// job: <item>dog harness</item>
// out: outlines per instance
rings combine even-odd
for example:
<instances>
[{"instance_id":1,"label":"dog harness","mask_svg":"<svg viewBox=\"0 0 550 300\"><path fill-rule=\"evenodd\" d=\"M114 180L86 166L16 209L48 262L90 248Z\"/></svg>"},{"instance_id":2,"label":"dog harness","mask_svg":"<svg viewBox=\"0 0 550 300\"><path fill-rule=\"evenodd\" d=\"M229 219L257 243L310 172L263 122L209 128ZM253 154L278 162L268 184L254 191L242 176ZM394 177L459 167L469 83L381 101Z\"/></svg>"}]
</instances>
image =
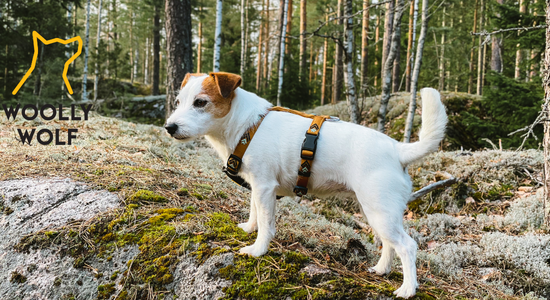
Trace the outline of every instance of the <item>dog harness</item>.
<instances>
[{"instance_id":1,"label":"dog harness","mask_svg":"<svg viewBox=\"0 0 550 300\"><path fill-rule=\"evenodd\" d=\"M311 173L311 169L317 146L317 141L323 123L327 120L334 121L338 121L338 118L329 116L318 116L297 111L281 107L276 106L268 109L268 113L261 115L259 121L244 133L234 151L228 159L223 171L231 179L238 184L248 189L251 189L250 185L241 177L238 174L242 164L242 159L253 137L266 115L271 111L287 112L298 115L303 117L312 119L312 122L306 133L301 149L301 160L300 167L298 171L298 179L293 191L298 196L306 195L308 191L307 186Z\"/></svg>"}]
</instances>

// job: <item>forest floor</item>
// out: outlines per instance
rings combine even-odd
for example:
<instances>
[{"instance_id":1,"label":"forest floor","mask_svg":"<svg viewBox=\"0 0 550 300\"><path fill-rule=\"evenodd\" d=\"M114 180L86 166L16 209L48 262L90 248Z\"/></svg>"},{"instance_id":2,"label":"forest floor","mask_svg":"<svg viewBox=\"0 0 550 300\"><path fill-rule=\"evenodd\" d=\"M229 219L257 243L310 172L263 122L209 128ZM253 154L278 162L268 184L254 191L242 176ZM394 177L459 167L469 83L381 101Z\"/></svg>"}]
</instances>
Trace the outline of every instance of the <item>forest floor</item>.
<instances>
[{"instance_id":1,"label":"forest floor","mask_svg":"<svg viewBox=\"0 0 550 300\"><path fill-rule=\"evenodd\" d=\"M94 115L87 121L9 121L0 115L0 181L28 178L68 178L117 194L124 204L94 217L57 228L48 228L25 237L18 244L19 249L59 247L83 267L93 256L108 259L111 252L125 245L138 244L140 253L129 263L129 271L110 285L98 287L98 300L117 295L117 299L161 299L171 293L166 287L177 278L175 264L184 257L194 257L199 264L214 256L234 252L234 263L211 275L233 282L223 290L227 299L340 299L388 298L402 283L400 260L395 258L392 272L386 276L378 276L368 272L380 256L380 247L353 199L319 199L311 195L302 199L286 197L277 202L277 233L267 254L259 258L238 255L238 249L253 242L256 233L248 235L235 225L248 219L250 193L231 181L220 171L223 163L203 139L187 143L181 143L169 137L161 127L137 124ZM405 229L419 244L417 265L419 282L418 299L484 298L489 299L534 299L550 297L550 233L541 227L543 218L541 192L542 151L517 151L439 152L409 167L415 190L441 179L444 171L460 180L449 188L435 191L411 203L404 215ZM16 129L58 129L66 135L67 128L78 128L77 137L70 146L21 145ZM0 205L6 216L11 208Z\"/></svg>"}]
</instances>

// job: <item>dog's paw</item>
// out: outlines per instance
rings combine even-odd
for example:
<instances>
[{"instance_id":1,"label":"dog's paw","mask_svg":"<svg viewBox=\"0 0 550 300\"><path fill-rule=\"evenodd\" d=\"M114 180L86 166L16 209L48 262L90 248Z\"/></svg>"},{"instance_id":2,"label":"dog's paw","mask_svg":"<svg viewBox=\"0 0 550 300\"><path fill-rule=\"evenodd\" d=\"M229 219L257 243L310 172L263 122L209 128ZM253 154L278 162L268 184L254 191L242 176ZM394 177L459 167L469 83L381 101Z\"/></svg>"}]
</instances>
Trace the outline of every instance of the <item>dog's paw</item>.
<instances>
[{"instance_id":1,"label":"dog's paw","mask_svg":"<svg viewBox=\"0 0 550 300\"><path fill-rule=\"evenodd\" d=\"M251 222L245 222L247 223L242 223L238 224L238 227L242 229L246 232L249 233L251 233L257 230L257 225L253 224L249 223Z\"/></svg>"},{"instance_id":2,"label":"dog's paw","mask_svg":"<svg viewBox=\"0 0 550 300\"><path fill-rule=\"evenodd\" d=\"M243 254L247 254L256 257L258 257L266 253L267 252L267 248L266 250L260 249L254 245L250 245L252 246L247 246L240 249L239 252L239 253Z\"/></svg>"},{"instance_id":3,"label":"dog's paw","mask_svg":"<svg viewBox=\"0 0 550 300\"><path fill-rule=\"evenodd\" d=\"M402 285L400 288L395 291L394 290L394 295L396 295L398 297L407 299L415 295L416 293L416 285L412 285L408 286Z\"/></svg>"},{"instance_id":4,"label":"dog's paw","mask_svg":"<svg viewBox=\"0 0 550 300\"><path fill-rule=\"evenodd\" d=\"M377 266L369 268L368 271L368 272L377 274L378 275L382 276L387 274L390 273L391 269L389 270L382 268L377 265Z\"/></svg>"}]
</instances>

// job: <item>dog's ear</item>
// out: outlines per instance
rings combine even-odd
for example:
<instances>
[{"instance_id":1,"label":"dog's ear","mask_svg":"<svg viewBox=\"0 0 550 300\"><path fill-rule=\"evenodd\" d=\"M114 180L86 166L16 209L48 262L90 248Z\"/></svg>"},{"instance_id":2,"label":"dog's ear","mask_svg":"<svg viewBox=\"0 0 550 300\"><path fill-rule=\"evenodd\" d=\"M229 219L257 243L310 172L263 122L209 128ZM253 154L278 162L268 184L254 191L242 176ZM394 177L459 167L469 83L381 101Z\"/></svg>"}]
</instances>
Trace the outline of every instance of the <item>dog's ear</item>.
<instances>
[{"instance_id":1,"label":"dog's ear","mask_svg":"<svg viewBox=\"0 0 550 300\"><path fill-rule=\"evenodd\" d=\"M235 74L223 72L213 72L209 74L214 80L222 97L226 98L230 96L233 91L240 86L242 81L241 76Z\"/></svg>"},{"instance_id":2,"label":"dog's ear","mask_svg":"<svg viewBox=\"0 0 550 300\"><path fill-rule=\"evenodd\" d=\"M187 73L184 78L181 85L180 89L182 89L187 83L191 77L198 77L206 75L207 74L201 73Z\"/></svg>"}]
</instances>

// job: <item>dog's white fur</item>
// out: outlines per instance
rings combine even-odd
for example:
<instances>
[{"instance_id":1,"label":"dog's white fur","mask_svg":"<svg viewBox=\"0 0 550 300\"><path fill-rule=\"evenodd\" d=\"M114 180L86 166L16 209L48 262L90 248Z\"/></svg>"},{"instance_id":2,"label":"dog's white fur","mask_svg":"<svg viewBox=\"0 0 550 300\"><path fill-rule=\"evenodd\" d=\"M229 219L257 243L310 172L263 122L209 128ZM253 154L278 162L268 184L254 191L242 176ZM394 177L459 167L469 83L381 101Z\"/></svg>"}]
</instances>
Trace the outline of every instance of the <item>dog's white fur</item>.
<instances>
[{"instance_id":1,"label":"dog's white fur","mask_svg":"<svg viewBox=\"0 0 550 300\"><path fill-rule=\"evenodd\" d=\"M394 293L399 297L407 298L414 295L418 286L415 264L416 260L417 244L403 229L403 214L411 193L412 185L406 167L410 163L438 149L438 145L444 136L447 117L438 92L430 87L421 90L422 104L422 126L419 143L400 143L377 131L355 124L344 122L325 122L321 130L308 188L310 193L322 196L343 192L357 197L363 212L372 228L381 239L383 244L382 254L378 264L370 270L379 274L390 273L394 252L401 258L404 276L403 285ZM275 211L276 195L294 196L293 189L297 179L297 173L300 163L300 150L305 132L311 123L311 119L284 112L270 112L265 118L244 155L240 174L252 187L250 216L248 222L238 225L248 233L258 230L258 235L254 244L240 249L241 253L260 256L267 252L270 241L275 236ZM236 146L242 134L258 120L258 116L266 113L271 104L253 93L237 88L228 114L220 118L216 118L202 110L193 107L194 97L201 92L204 76L192 77L177 96L180 104L166 122L178 124L178 131L172 136L185 140L204 135L225 162Z\"/></svg>"}]
</instances>

